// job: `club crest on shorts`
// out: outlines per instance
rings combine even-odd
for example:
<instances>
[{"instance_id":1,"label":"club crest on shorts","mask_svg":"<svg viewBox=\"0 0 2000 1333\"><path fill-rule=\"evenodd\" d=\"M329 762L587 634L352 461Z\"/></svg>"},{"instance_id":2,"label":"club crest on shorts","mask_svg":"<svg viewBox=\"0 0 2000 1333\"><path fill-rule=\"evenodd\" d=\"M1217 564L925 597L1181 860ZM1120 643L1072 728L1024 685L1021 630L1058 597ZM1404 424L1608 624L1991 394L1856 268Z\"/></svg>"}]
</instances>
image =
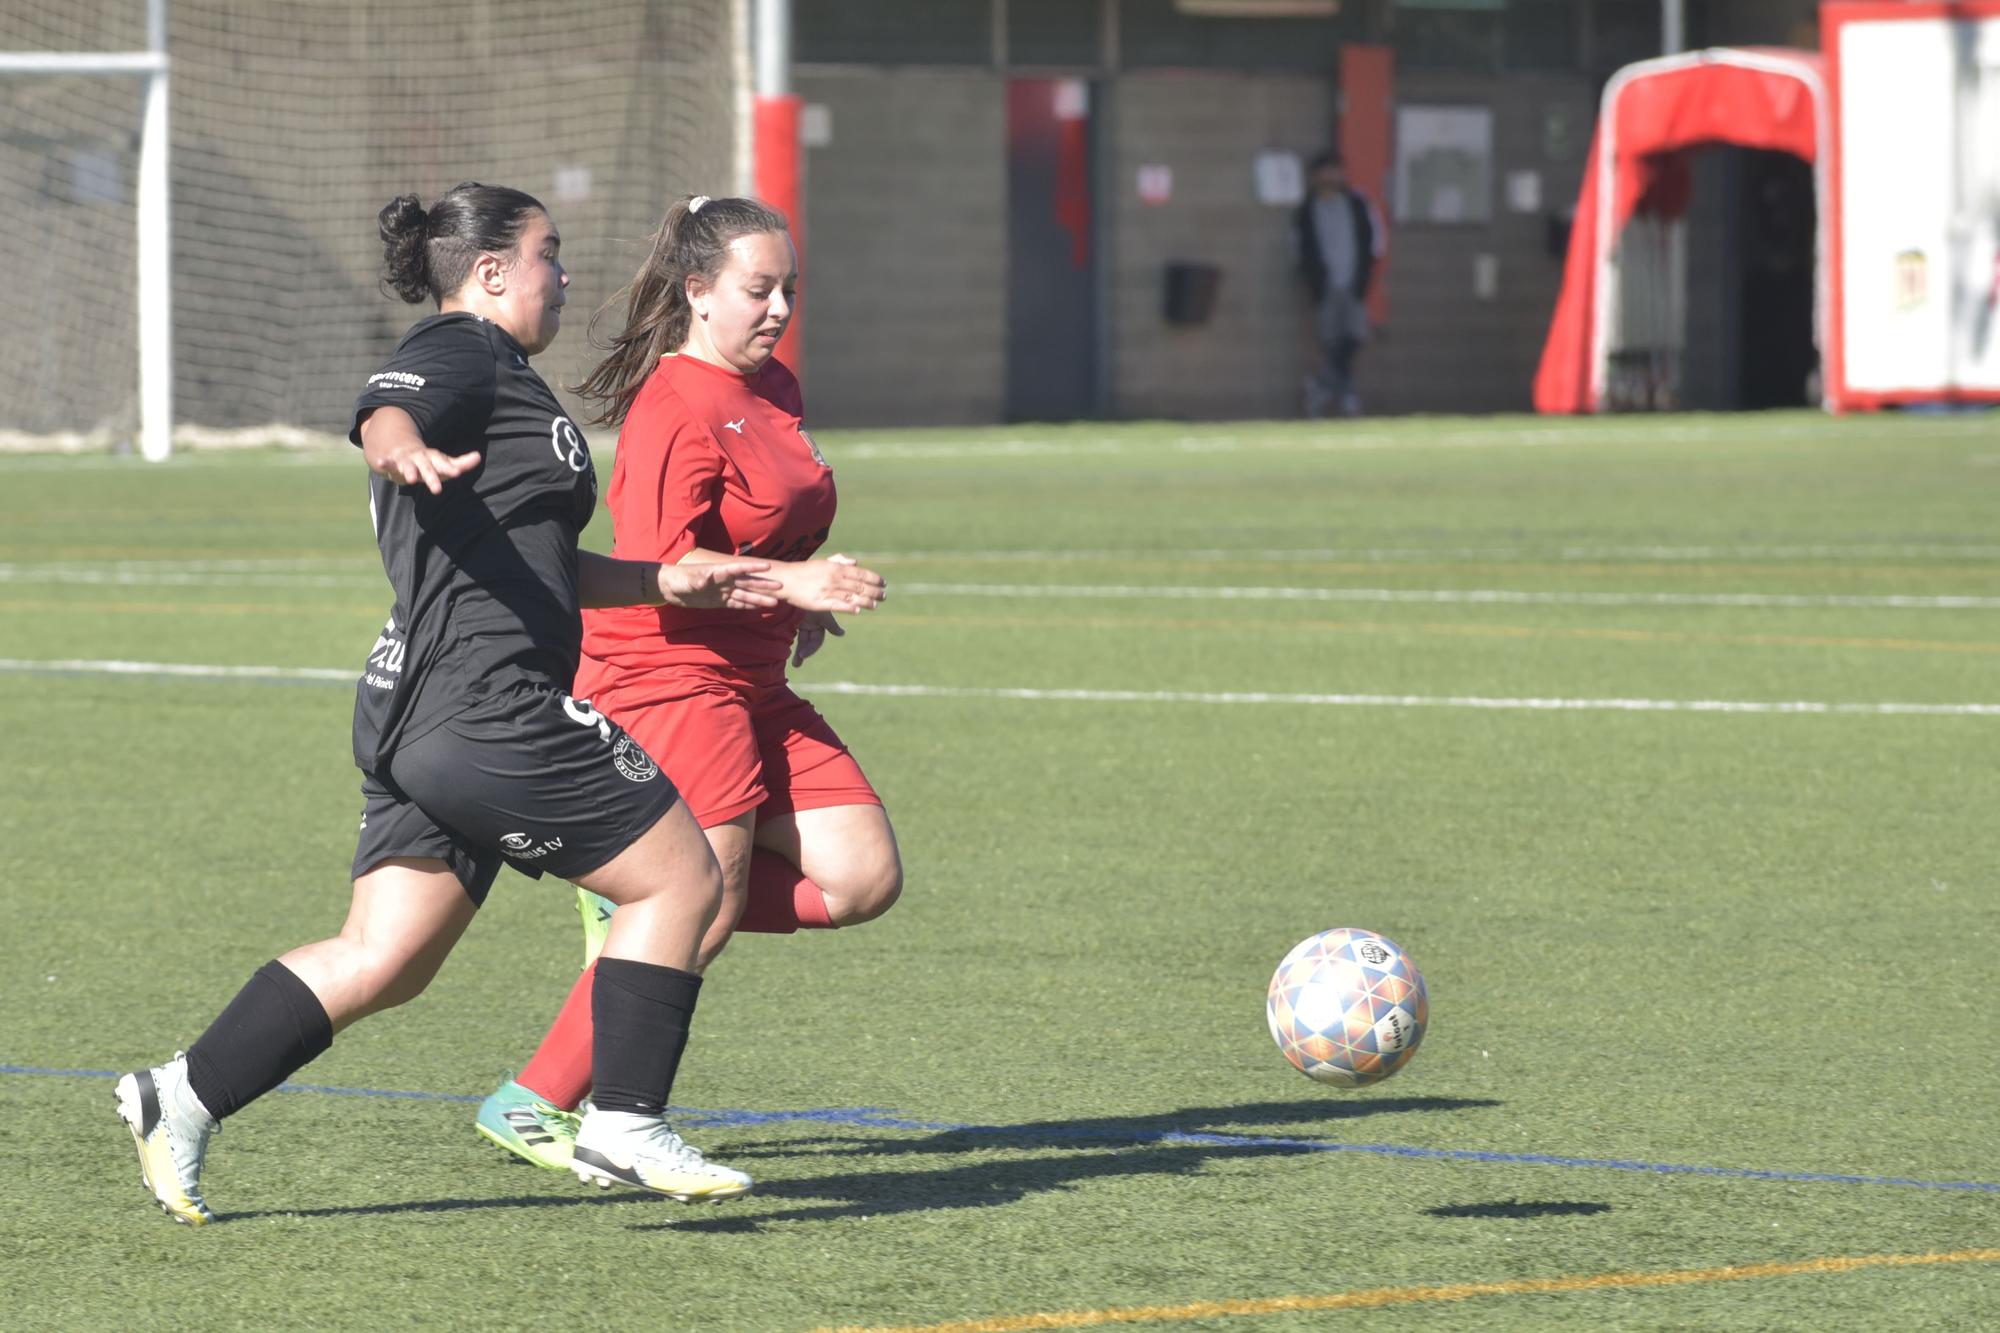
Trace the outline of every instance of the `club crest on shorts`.
<instances>
[{"instance_id":1,"label":"club crest on shorts","mask_svg":"<svg viewBox=\"0 0 2000 1333\"><path fill-rule=\"evenodd\" d=\"M628 780L638 783L651 781L660 773L659 766L643 748L628 735L621 735L613 748L613 762L619 773Z\"/></svg>"}]
</instances>

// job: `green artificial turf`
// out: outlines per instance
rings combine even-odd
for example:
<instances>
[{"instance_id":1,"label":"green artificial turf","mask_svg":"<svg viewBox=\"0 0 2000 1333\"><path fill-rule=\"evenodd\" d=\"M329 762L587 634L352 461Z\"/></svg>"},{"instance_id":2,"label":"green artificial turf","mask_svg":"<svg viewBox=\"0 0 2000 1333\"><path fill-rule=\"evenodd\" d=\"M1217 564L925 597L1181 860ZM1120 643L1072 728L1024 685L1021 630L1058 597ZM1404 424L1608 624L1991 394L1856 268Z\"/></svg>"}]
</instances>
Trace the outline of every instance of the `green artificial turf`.
<instances>
[{"instance_id":1,"label":"green artificial turf","mask_svg":"<svg viewBox=\"0 0 2000 1333\"><path fill-rule=\"evenodd\" d=\"M211 1151L207 1190L224 1223L191 1232L154 1211L111 1103L111 1075L185 1046L262 961L340 926L359 793L347 752L351 682L388 607L354 456L270 451L172 460L0 458L0 837L6 848L0 1014L0 1307L25 1326L816 1328L1145 1310L1147 1327L1975 1327L2000 1323L2000 904L1993 811L2000 808L2000 430L1982 418L1773 416L1088 427L817 434L842 486L834 544L886 573L892 598L795 675L855 750L891 808L908 868L904 901L882 921L846 932L738 939L711 972L675 1101L689 1139L759 1180L749 1198L696 1210L514 1165L471 1132L472 1102L525 1059L576 971L580 945L566 888L509 875L427 996L351 1031L285 1090L234 1117ZM1337 924L1393 935L1427 973L1433 1027L1405 1073L1358 1093L1320 1088L1286 1066L1264 1030L1264 982L1297 939ZM1386 1290L1380 1309L1287 1309L1282 1301ZM1812 1261L1887 1254L1942 1259L1841 1271ZM274 670L172 678L158 664ZM1677 1285L1619 1285L1619 1275L1676 1273Z\"/></svg>"}]
</instances>

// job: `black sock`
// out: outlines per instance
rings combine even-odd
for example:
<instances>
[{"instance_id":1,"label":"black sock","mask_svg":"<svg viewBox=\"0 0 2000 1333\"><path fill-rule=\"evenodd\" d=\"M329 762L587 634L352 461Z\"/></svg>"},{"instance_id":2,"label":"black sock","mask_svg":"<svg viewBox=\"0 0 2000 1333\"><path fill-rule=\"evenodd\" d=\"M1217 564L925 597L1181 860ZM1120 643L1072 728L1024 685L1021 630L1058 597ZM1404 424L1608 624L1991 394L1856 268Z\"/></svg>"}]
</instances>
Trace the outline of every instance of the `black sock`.
<instances>
[{"instance_id":1,"label":"black sock","mask_svg":"<svg viewBox=\"0 0 2000 1333\"><path fill-rule=\"evenodd\" d=\"M331 1046L331 1022L319 999L297 975L276 960L262 966L187 1052L189 1086L211 1114L219 1121L275 1087Z\"/></svg>"},{"instance_id":2,"label":"black sock","mask_svg":"<svg viewBox=\"0 0 2000 1333\"><path fill-rule=\"evenodd\" d=\"M699 975L674 968L617 958L599 958L592 989L593 1053L593 1104L603 1110L658 1116L664 1109L689 1035L689 1026L702 980Z\"/></svg>"}]
</instances>

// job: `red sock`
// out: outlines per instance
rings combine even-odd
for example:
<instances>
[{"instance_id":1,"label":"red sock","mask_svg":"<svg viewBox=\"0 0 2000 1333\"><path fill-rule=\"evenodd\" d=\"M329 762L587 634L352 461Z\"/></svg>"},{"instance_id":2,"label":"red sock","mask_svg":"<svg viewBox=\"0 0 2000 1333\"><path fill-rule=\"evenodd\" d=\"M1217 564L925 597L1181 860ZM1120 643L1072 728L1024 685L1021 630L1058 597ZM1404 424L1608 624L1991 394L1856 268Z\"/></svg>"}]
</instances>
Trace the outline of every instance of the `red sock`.
<instances>
[{"instance_id":1,"label":"red sock","mask_svg":"<svg viewBox=\"0 0 2000 1333\"><path fill-rule=\"evenodd\" d=\"M514 1081L561 1110L574 1110L590 1091L592 1081L592 1017L591 994L596 969L594 963L583 971L555 1020L526 1067L517 1075Z\"/></svg>"},{"instance_id":2,"label":"red sock","mask_svg":"<svg viewBox=\"0 0 2000 1333\"><path fill-rule=\"evenodd\" d=\"M791 933L801 929L834 929L823 891L793 863L768 849L754 849L750 861L746 907L735 929L759 933Z\"/></svg>"}]
</instances>

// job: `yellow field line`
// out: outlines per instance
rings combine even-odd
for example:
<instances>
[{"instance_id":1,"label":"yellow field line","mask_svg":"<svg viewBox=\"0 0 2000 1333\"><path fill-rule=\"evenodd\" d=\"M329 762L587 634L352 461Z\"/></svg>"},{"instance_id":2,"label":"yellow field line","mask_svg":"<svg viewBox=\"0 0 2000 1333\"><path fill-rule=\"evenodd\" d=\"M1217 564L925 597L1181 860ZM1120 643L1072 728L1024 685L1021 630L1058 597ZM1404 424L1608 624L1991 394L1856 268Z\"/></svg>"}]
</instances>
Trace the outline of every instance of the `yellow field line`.
<instances>
[{"instance_id":1,"label":"yellow field line","mask_svg":"<svg viewBox=\"0 0 2000 1333\"><path fill-rule=\"evenodd\" d=\"M1088 1311L1050 1312L914 1326L822 1329L815 1333L1004 1333L1176 1320L1214 1319L1233 1316L1373 1308L1412 1303L1457 1301L1480 1297L1672 1286L1809 1274L1842 1273L1868 1268L2000 1261L2000 1249L1971 1249L1923 1254L1836 1256L1800 1261L1675 1271L1614 1273L1563 1278L1529 1279L1419 1287L1390 1287L1321 1295L1194 1302L1176 1306L1118 1307Z\"/></svg>"}]
</instances>

